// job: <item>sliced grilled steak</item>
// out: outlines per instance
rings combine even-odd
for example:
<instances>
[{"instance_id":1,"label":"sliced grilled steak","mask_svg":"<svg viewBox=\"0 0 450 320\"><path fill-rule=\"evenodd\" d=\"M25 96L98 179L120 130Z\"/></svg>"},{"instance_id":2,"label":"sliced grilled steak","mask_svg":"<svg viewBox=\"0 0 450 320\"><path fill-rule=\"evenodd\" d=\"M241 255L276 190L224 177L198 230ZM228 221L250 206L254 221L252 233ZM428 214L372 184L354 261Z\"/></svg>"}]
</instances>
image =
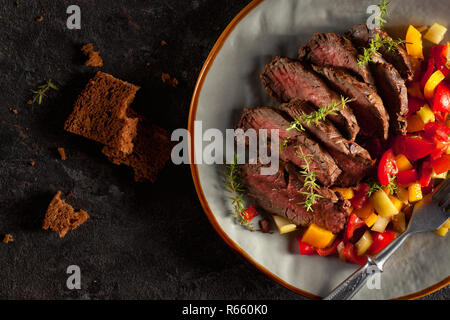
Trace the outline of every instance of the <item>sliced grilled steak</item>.
<instances>
[{"instance_id":1,"label":"sliced grilled steak","mask_svg":"<svg viewBox=\"0 0 450 320\"><path fill-rule=\"evenodd\" d=\"M293 99L300 99L311 102L316 108L327 105L333 102L340 102L340 98L334 91L329 88L321 78L310 69L304 66L301 62L277 56L270 63L266 65L265 70L261 75L261 81L269 95L273 97L281 103L288 102ZM333 115L328 116L345 135L349 139L354 140L359 131L359 127L353 113L350 109L346 108Z\"/></svg>"},{"instance_id":2,"label":"sliced grilled steak","mask_svg":"<svg viewBox=\"0 0 450 320\"><path fill-rule=\"evenodd\" d=\"M397 45L394 50L388 50L383 47L379 50L385 60L396 68L404 80L411 81L414 76L414 67L405 49L401 45ZM375 39L375 35L379 35L380 39L386 39L393 40L385 31L376 28L371 30L364 24L360 24L354 26L344 34L358 47L368 47L371 40Z\"/></svg>"},{"instance_id":3,"label":"sliced grilled steak","mask_svg":"<svg viewBox=\"0 0 450 320\"><path fill-rule=\"evenodd\" d=\"M241 179L246 188L247 195L254 200L256 204L268 212L280 216L285 217L295 224L301 226L305 226L314 223L335 233L339 232L344 228L350 209L350 205L349 201L342 198L329 189L323 187L315 191L324 198L319 198L313 206L313 211L307 211L301 203L305 201L306 196L300 192L306 192L303 179L298 172L298 169L288 163L280 163L280 168L276 175L260 175L260 169L261 165L252 165L246 164L241 167Z\"/></svg>"},{"instance_id":4,"label":"sliced grilled steak","mask_svg":"<svg viewBox=\"0 0 450 320\"><path fill-rule=\"evenodd\" d=\"M264 129L275 129L279 130L280 144L280 159L287 162L290 162L300 167L306 164L305 159L298 155L311 155L310 162L311 166L317 171L317 179L325 186L333 185L336 180L340 175L341 171L329 153L316 142L311 139L306 133L295 130L285 130L290 126L290 122L286 118L281 115L279 111L269 107L261 107L259 108L245 109L238 126L245 131L249 129L253 129L257 130ZM270 130L267 135L270 139Z\"/></svg>"},{"instance_id":5,"label":"sliced grilled steak","mask_svg":"<svg viewBox=\"0 0 450 320\"><path fill-rule=\"evenodd\" d=\"M371 158L369 153L363 148L357 144L343 138L339 131L335 128L333 124L328 121L321 121L316 124L303 122L302 124L305 129L326 147L329 152L342 172L337 181L337 185L346 187L356 185L372 170L374 163ZM300 118L302 114L309 114L315 110L307 101L295 100L292 102L280 105L280 109L291 117L296 119Z\"/></svg>"},{"instance_id":6,"label":"sliced grilled steak","mask_svg":"<svg viewBox=\"0 0 450 320\"><path fill-rule=\"evenodd\" d=\"M373 84L374 80L367 66L361 67L358 63L358 51L353 45L351 41L341 36L334 33L315 33L308 43L302 46L299 50L299 59L309 61L314 64L322 66L331 66L343 68L360 76L365 83Z\"/></svg>"},{"instance_id":7,"label":"sliced grilled steak","mask_svg":"<svg viewBox=\"0 0 450 320\"><path fill-rule=\"evenodd\" d=\"M407 89L404 81L394 66L385 61L379 54L372 57L371 69L376 81L376 85L378 89L378 93L382 98L387 111L388 111L390 119L390 130L395 134L403 135L406 134L407 125L406 116L408 112L408 100Z\"/></svg>"},{"instance_id":8,"label":"sliced grilled steak","mask_svg":"<svg viewBox=\"0 0 450 320\"><path fill-rule=\"evenodd\" d=\"M374 87L360 81L341 68L317 66L313 65L314 70L325 77L329 82L331 87L344 96L354 99L349 105L352 109L355 115L359 125L361 134L368 136L375 136L380 137L386 140L388 138L389 124L389 116L385 108L382 100Z\"/></svg>"}]
</instances>

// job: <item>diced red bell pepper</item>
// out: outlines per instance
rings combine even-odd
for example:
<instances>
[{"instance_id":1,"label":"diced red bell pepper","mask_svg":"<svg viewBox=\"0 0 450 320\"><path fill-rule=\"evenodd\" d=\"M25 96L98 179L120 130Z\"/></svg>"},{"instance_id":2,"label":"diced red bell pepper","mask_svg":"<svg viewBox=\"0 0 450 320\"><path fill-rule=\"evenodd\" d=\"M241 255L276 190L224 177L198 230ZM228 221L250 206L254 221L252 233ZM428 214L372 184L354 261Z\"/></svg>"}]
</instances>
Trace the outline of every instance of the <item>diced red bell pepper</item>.
<instances>
[{"instance_id":1,"label":"diced red bell pepper","mask_svg":"<svg viewBox=\"0 0 450 320\"><path fill-rule=\"evenodd\" d=\"M425 157L431 154L434 149L434 143L427 140L419 136L399 136L395 138L393 149L399 154L404 154L409 160L414 161Z\"/></svg>"},{"instance_id":2,"label":"diced red bell pepper","mask_svg":"<svg viewBox=\"0 0 450 320\"><path fill-rule=\"evenodd\" d=\"M303 255L315 255L316 253L315 248L311 245L302 241L300 236L297 236L297 240L299 248L300 254Z\"/></svg>"},{"instance_id":3,"label":"diced red bell pepper","mask_svg":"<svg viewBox=\"0 0 450 320\"><path fill-rule=\"evenodd\" d=\"M371 231L372 239L372 244L368 250L367 253L370 255L374 255L378 253L394 240L396 236L396 233L392 231L388 230L384 231L386 232L381 233L373 231Z\"/></svg>"},{"instance_id":4,"label":"diced red bell pepper","mask_svg":"<svg viewBox=\"0 0 450 320\"><path fill-rule=\"evenodd\" d=\"M361 183L357 188L354 193L354 197L350 200L352 206L356 209L361 209L367 202L369 198L368 194L370 190L370 186L369 185L365 183Z\"/></svg>"},{"instance_id":5,"label":"diced red bell pepper","mask_svg":"<svg viewBox=\"0 0 450 320\"><path fill-rule=\"evenodd\" d=\"M437 120L441 122L445 122L447 120L448 114L447 112L441 112L435 111L434 113Z\"/></svg>"},{"instance_id":6,"label":"diced red bell pepper","mask_svg":"<svg viewBox=\"0 0 450 320\"><path fill-rule=\"evenodd\" d=\"M378 179L381 185L389 185L391 181L391 177L397 174L398 173L398 169L394 154L392 149L390 149L386 151L382 157L378 166Z\"/></svg>"},{"instance_id":7,"label":"diced red bell pepper","mask_svg":"<svg viewBox=\"0 0 450 320\"><path fill-rule=\"evenodd\" d=\"M450 170L450 155L444 154L439 158L435 160L431 160L431 165L435 173L439 175L440 174L446 172Z\"/></svg>"},{"instance_id":8,"label":"diced red bell pepper","mask_svg":"<svg viewBox=\"0 0 450 320\"><path fill-rule=\"evenodd\" d=\"M355 246L352 243L348 242L345 245L344 250L344 254L347 260L350 262L361 265L365 265L367 261L367 257L365 255L359 256L357 255Z\"/></svg>"},{"instance_id":9,"label":"diced red bell pepper","mask_svg":"<svg viewBox=\"0 0 450 320\"><path fill-rule=\"evenodd\" d=\"M427 61L427 65L426 70L420 82L420 85L422 89L424 88L426 83L431 76L434 72L435 70L434 59L431 59L431 58Z\"/></svg>"},{"instance_id":10,"label":"diced red bell pepper","mask_svg":"<svg viewBox=\"0 0 450 320\"><path fill-rule=\"evenodd\" d=\"M248 221L249 221L253 220L257 215L258 217L258 213L254 205L250 205L243 213L243 218Z\"/></svg>"},{"instance_id":11,"label":"diced red bell pepper","mask_svg":"<svg viewBox=\"0 0 450 320\"><path fill-rule=\"evenodd\" d=\"M337 246L343 241L339 238L338 238L328 247L323 249L317 248L316 251L320 256L328 256L337 253Z\"/></svg>"},{"instance_id":12,"label":"diced red bell pepper","mask_svg":"<svg viewBox=\"0 0 450 320\"><path fill-rule=\"evenodd\" d=\"M434 148L431 154L430 155L431 159L435 160L439 158L445 153L447 149L450 145L450 140L444 141L441 140L436 137L433 138L434 144Z\"/></svg>"},{"instance_id":13,"label":"diced red bell pepper","mask_svg":"<svg viewBox=\"0 0 450 320\"><path fill-rule=\"evenodd\" d=\"M433 169L430 161L424 161L421 166L420 171L420 176L419 180L421 187L423 187L424 188L429 186L431 182L432 175Z\"/></svg>"},{"instance_id":14,"label":"diced red bell pepper","mask_svg":"<svg viewBox=\"0 0 450 320\"><path fill-rule=\"evenodd\" d=\"M442 81L436 88L433 101L432 106L433 111L443 112L447 113L450 112L450 90L449 85L447 81Z\"/></svg>"},{"instance_id":15,"label":"diced red bell pepper","mask_svg":"<svg viewBox=\"0 0 450 320\"><path fill-rule=\"evenodd\" d=\"M434 187L432 183L431 183L426 187L422 187L421 189L423 197L424 196L429 194L433 192L434 191Z\"/></svg>"},{"instance_id":16,"label":"diced red bell pepper","mask_svg":"<svg viewBox=\"0 0 450 320\"><path fill-rule=\"evenodd\" d=\"M439 70L446 76L450 73L450 69L446 66L447 60L446 58L448 54L448 48L449 50L448 44L444 45L440 45L434 46L430 49L430 59L433 59L433 62L436 69Z\"/></svg>"},{"instance_id":17,"label":"diced red bell pepper","mask_svg":"<svg viewBox=\"0 0 450 320\"><path fill-rule=\"evenodd\" d=\"M432 141L435 137L440 140L443 141L447 141L449 138L450 132L450 128L445 125L445 124L438 122L430 122L425 125L424 132L424 137L429 140Z\"/></svg>"},{"instance_id":18,"label":"diced red bell pepper","mask_svg":"<svg viewBox=\"0 0 450 320\"><path fill-rule=\"evenodd\" d=\"M398 173L397 176L397 184L401 186L407 186L417 181L418 179L418 175L416 169L411 169L409 170L403 171Z\"/></svg>"},{"instance_id":19,"label":"diced red bell pepper","mask_svg":"<svg viewBox=\"0 0 450 320\"><path fill-rule=\"evenodd\" d=\"M365 220L360 219L356 214L352 213L349 218L346 226L345 233L345 239L350 240L351 240L353 236L355 231L360 228L366 225L364 221Z\"/></svg>"},{"instance_id":20,"label":"diced red bell pepper","mask_svg":"<svg viewBox=\"0 0 450 320\"><path fill-rule=\"evenodd\" d=\"M407 118L408 118L415 113L426 104L426 102L420 99L413 97L408 97L408 111Z\"/></svg>"}]
</instances>

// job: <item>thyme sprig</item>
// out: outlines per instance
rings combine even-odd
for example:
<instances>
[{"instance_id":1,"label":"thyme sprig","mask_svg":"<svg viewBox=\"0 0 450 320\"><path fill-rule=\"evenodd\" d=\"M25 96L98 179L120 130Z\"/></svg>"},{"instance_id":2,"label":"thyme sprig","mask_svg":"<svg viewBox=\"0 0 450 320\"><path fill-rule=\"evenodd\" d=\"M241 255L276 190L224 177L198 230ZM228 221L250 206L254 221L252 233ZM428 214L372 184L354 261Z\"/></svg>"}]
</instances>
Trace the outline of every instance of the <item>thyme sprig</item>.
<instances>
[{"instance_id":1,"label":"thyme sprig","mask_svg":"<svg viewBox=\"0 0 450 320\"><path fill-rule=\"evenodd\" d=\"M314 211L313 206L317 201L319 199L324 197L319 194L315 191L321 187L316 183L317 179L317 171L315 171L311 164L311 160L312 154L305 155L301 147L299 145L296 152L297 156L305 161L305 164L301 166L301 170L300 172L304 179L304 186L306 190L299 193L306 196L305 201L298 203L304 206L307 211Z\"/></svg>"},{"instance_id":2,"label":"thyme sprig","mask_svg":"<svg viewBox=\"0 0 450 320\"><path fill-rule=\"evenodd\" d=\"M369 197L374 193L380 190L383 190L383 187L385 187L389 189L389 192L392 196L397 189L398 188L396 182L395 183L396 176L392 176L390 180L390 181L389 185L385 186L382 186L378 184L378 183L374 181L369 184L370 187L369 192Z\"/></svg>"},{"instance_id":3,"label":"thyme sprig","mask_svg":"<svg viewBox=\"0 0 450 320\"><path fill-rule=\"evenodd\" d=\"M382 39L379 34L376 34L375 37L370 40L368 48L363 48L363 52L360 56L358 60L358 65L363 68L367 63L372 62L374 56L378 54L380 49L384 48L388 51L392 51L397 50L397 46L398 46L406 41L400 39L394 40L387 38Z\"/></svg>"},{"instance_id":4,"label":"thyme sprig","mask_svg":"<svg viewBox=\"0 0 450 320\"><path fill-rule=\"evenodd\" d=\"M317 110L308 114L303 112L298 118L293 121L287 129L289 131L295 129L299 131L305 131L304 125L318 125L320 121L324 121L328 115L337 115L337 111L338 112L346 108L348 103L353 101L354 99L345 98L341 95L341 102L334 101L329 104L325 106L322 106Z\"/></svg>"},{"instance_id":5,"label":"thyme sprig","mask_svg":"<svg viewBox=\"0 0 450 320\"><path fill-rule=\"evenodd\" d=\"M32 100L33 104L34 103L37 101L39 105L42 104L43 100L44 97L48 97L47 96L46 92L51 89L57 91L60 89L53 83L51 79L49 79L46 84L38 86L39 87L35 90L31 90L31 92L35 94L34 98Z\"/></svg>"},{"instance_id":6,"label":"thyme sprig","mask_svg":"<svg viewBox=\"0 0 450 320\"><path fill-rule=\"evenodd\" d=\"M239 180L239 166L237 163L237 155L235 154L234 158L232 163L226 166L227 170L225 174L226 178L225 183L225 187L232 195L228 197L232 202L233 207L234 211L233 218L238 221L240 225L243 225L251 231L255 231L255 230L250 221L246 219L244 212L245 212L246 208L243 200L244 192L244 188Z\"/></svg>"},{"instance_id":7,"label":"thyme sprig","mask_svg":"<svg viewBox=\"0 0 450 320\"><path fill-rule=\"evenodd\" d=\"M387 7L390 5L391 1L387 1L383 0L382 1L381 3L377 5L380 9L380 15L378 19L379 19L380 24L380 28L382 29L384 24L388 22L383 17L387 15Z\"/></svg>"}]
</instances>

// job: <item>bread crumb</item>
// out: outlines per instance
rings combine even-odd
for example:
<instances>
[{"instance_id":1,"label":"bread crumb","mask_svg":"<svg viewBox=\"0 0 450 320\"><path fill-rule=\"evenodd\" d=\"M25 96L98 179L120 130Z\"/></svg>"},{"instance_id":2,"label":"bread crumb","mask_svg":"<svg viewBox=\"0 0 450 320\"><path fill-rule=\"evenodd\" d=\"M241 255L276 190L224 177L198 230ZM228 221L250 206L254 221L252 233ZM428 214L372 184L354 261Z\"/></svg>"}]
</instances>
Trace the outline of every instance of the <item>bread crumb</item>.
<instances>
[{"instance_id":1,"label":"bread crumb","mask_svg":"<svg viewBox=\"0 0 450 320\"><path fill-rule=\"evenodd\" d=\"M28 100L27 103L28 104L30 105L34 103L33 102L32 100Z\"/></svg>"},{"instance_id":2,"label":"bread crumb","mask_svg":"<svg viewBox=\"0 0 450 320\"><path fill-rule=\"evenodd\" d=\"M30 164L33 168L36 164L36 162L35 161L31 161Z\"/></svg>"},{"instance_id":3,"label":"bread crumb","mask_svg":"<svg viewBox=\"0 0 450 320\"><path fill-rule=\"evenodd\" d=\"M102 67L103 65L103 61L99 53L99 51L94 51L93 49L93 45L92 43L88 43L81 48L81 50L87 57L88 55L88 60L84 63L86 66L97 67Z\"/></svg>"},{"instance_id":4,"label":"bread crumb","mask_svg":"<svg viewBox=\"0 0 450 320\"><path fill-rule=\"evenodd\" d=\"M4 236L3 243L7 243L6 244L14 241L14 239L12 235L11 234L7 234Z\"/></svg>"},{"instance_id":5,"label":"bread crumb","mask_svg":"<svg viewBox=\"0 0 450 320\"><path fill-rule=\"evenodd\" d=\"M19 113L17 109L12 108L11 111L16 115Z\"/></svg>"},{"instance_id":6,"label":"bread crumb","mask_svg":"<svg viewBox=\"0 0 450 320\"><path fill-rule=\"evenodd\" d=\"M67 155L66 157L65 149L60 147L60 148L57 149L59 154L61 158L62 161L67 160Z\"/></svg>"},{"instance_id":7,"label":"bread crumb","mask_svg":"<svg viewBox=\"0 0 450 320\"><path fill-rule=\"evenodd\" d=\"M162 73L161 78L163 83L165 83L170 85L175 88L176 88L179 83L177 79L176 78L172 78L169 74L165 73Z\"/></svg>"},{"instance_id":8,"label":"bread crumb","mask_svg":"<svg viewBox=\"0 0 450 320\"><path fill-rule=\"evenodd\" d=\"M39 17L35 20L38 22L42 22L44 19L44 17L42 16Z\"/></svg>"},{"instance_id":9,"label":"bread crumb","mask_svg":"<svg viewBox=\"0 0 450 320\"><path fill-rule=\"evenodd\" d=\"M71 197L73 195L73 191L71 190L67 193L66 197Z\"/></svg>"},{"instance_id":10,"label":"bread crumb","mask_svg":"<svg viewBox=\"0 0 450 320\"><path fill-rule=\"evenodd\" d=\"M151 64L150 62L146 62L146 66L148 67L152 65Z\"/></svg>"},{"instance_id":11,"label":"bread crumb","mask_svg":"<svg viewBox=\"0 0 450 320\"><path fill-rule=\"evenodd\" d=\"M160 44L162 45L160 46L165 46L169 44L164 40L162 40Z\"/></svg>"},{"instance_id":12,"label":"bread crumb","mask_svg":"<svg viewBox=\"0 0 450 320\"><path fill-rule=\"evenodd\" d=\"M47 210L44 220L42 228L45 230L52 229L50 230L57 232L61 239L66 235L68 231L73 230L77 228L89 219L89 216L87 212L83 210L76 212L73 207L68 204L60 198L61 194L59 190L52 200Z\"/></svg>"}]
</instances>

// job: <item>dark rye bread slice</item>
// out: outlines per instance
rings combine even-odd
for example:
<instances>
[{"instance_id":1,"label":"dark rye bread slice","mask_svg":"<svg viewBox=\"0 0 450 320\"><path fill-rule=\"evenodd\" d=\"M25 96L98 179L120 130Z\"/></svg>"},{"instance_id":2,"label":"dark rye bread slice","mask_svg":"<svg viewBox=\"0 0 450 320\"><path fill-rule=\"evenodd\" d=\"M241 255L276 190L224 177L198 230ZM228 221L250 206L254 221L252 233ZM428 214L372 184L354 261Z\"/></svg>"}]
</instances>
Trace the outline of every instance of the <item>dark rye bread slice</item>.
<instances>
[{"instance_id":1,"label":"dark rye bread slice","mask_svg":"<svg viewBox=\"0 0 450 320\"><path fill-rule=\"evenodd\" d=\"M371 68L376 81L376 84L379 94L383 100L385 108L389 114L390 120L390 130L392 134L401 135L405 135L407 130L407 123L406 116L408 112L408 99L407 88L405 82L393 65L390 64L378 54L377 54L372 57Z\"/></svg>"},{"instance_id":2,"label":"dark rye bread slice","mask_svg":"<svg viewBox=\"0 0 450 320\"><path fill-rule=\"evenodd\" d=\"M261 81L267 92L271 96L281 103L285 103L295 99L299 99L311 102L317 108L328 105L334 102L339 104L341 99L336 92L330 89L322 79L311 69L300 62L283 57L277 56L266 66L264 71L261 75ZM359 127L356 119L351 109L345 108L338 111L334 114L330 114L327 118L335 124L347 138L353 141L359 131Z\"/></svg>"},{"instance_id":3,"label":"dark rye bread slice","mask_svg":"<svg viewBox=\"0 0 450 320\"><path fill-rule=\"evenodd\" d=\"M117 165L125 165L133 168L135 176L135 181L141 181L148 180L152 182L156 181L159 172L163 169L170 157L173 144L171 140L170 133L166 130L151 123L146 119L141 117L138 126L137 135L134 141L134 148L132 154L125 154L110 147L105 146L102 151L108 158L112 162Z\"/></svg>"},{"instance_id":4,"label":"dark rye bread slice","mask_svg":"<svg viewBox=\"0 0 450 320\"><path fill-rule=\"evenodd\" d=\"M297 168L291 164L280 161L280 166L278 172L273 175L261 175L260 171L262 164L254 165L246 164L241 166L240 173L242 182L245 187L247 195L260 207L269 213L281 216L286 218L296 225L307 226L314 223L335 233L337 233L343 229L346 223L350 210L350 204L348 200L344 199L338 194L327 188L323 187L315 189L314 192L320 195L313 207L313 211L309 211L301 204L307 199L303 192L308 193L304 185L304 179Z\"/></svg>"},{"instance_id":5,"label":"dark rye bread slice","mask_svg":"<svg viewBox=\"0 0 450 320\"><path fill-rule=\"evenodd\" d=\"M351 108L358 122L360 129L360 133L367 136L377 136L387 141L389 130L389 115L384 106L382 99L378 94L375 87L360 81L342 68L329 67L325 67L313 65L314 70L326 78L331 87L344 96L354 100L348 104Z\"/></svg>"},{"instance_id":6,"label":"dark rye bread slice","mask_svg":"<svg viewBox=\"0 0 450 320\"><path fill-rule=\"evenodd\" d=\"M128 154L132 152L133 148L133 140L136 135L138 118L131 118L127 116L127 109L132 102L139 87L121 80L117 79L110 75L102 72L97 72L94 78L91 79L77 99L72 113L66 121L64 126L65 130L99 142L115 150Z\"/></svg>"},{"instance_id":7,"label":"dark rye bread slice","mask_svg":"<svg viewBox=\"0 0 450 320\"><path fill-rule=\"evenodd\" d=\"M285 130L290 126L290 122L282 115L280 111L271 107L260 107L258 108L248 108L244 109L243 114L237 127L244 130L253 129L258 131L263 128L268 130L268 138L272 138L270 134L270 130L278 130L279 136L280 151L279 155L280 159L286 162L290 162L300 168L307 163L300 155L310 155L310 164L316 172L317 178L323 186L332 186L341 173L341 171L329 153L306 133L295 130Z\"/></svg>"},{"instance_id":8,"label":"dark rye bread slice","mask_svg":"<svg viewBox=\"0 0 450 320\"><path fill-rule=\"evenodd\" d=\"M372 170L374 163L368 151L357 144L344 138L331 122L327 121L320 121L316 124L303 121L302 126L323 145L324 145L329 153L333 158L337 165L342 171L335 184L344 187L353 186L357 184ZM294 119L301 119L302 114L311 114L315 109L307 102L299 100L294 100L289 103L280 105L280 109Z\"/></svg>"},{"instance_id":9,"label":"dark rye bread slice","mask_svg":"<svg viewBox=\"0 0 450 320\"><path fill-rule=\"evenodd\" d=\"M379 50L385 60L396 68L404 80L409 81L413 80L414 76L414 65L415 61L409 57L406 51L401 45L397 45L392 51L382 47ZM370 45L370 41L378 35L382 39L393 40L385 31L375 28L371 30L364 24L359 24L354 26L344 34L358 47L367 47Z\"/></svg>"},{"instance_id":10,"label":"dark rye bread slice","mask_svg":"<svg viewBox=\"0 0 450 320\"><path fill-rule=\"evenodd\" d=\"M42 228L45 230L52 229L50 230L54 231L59 234L60 238L62 238L66 235L69 230L73 230L77 228L86 221L89 217L88 213L83 210L76 212L71 206L61 199L61 191L58 191L51 202L47 210L44 220Z\"/></svg>"},{"instance_id":11,"label":"dark rye bread slice","mask_svg":"<svg viewBox=\"0 0 450 320\"><path fill-rule=\"evenodd\" d=\"M315 33L309 42L299 48L299 60L305 60L317 65L324 66L331 66L343 68L351 72L360 76L363 81L370 84L374 84L374 80L367 65L361 66L358 63L358 51L353 45L351 41L340 35L333 33Z\"/></svg>"}]
</instances>

